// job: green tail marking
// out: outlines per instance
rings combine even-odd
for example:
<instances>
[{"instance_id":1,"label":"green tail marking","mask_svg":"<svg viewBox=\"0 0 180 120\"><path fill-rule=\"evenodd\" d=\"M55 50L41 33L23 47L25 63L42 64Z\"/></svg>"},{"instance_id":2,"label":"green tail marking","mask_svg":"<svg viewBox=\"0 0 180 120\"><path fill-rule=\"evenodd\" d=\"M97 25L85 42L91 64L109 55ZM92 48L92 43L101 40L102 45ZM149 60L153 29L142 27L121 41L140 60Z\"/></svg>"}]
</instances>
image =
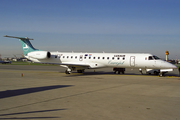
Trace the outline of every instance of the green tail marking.
<instances>
[{"instance_id":1,"label":"green tail marking","mask_svg":"<svg viewBox=\"0 0 180 120\"><path fill-rule=\"evenodd\" d=\"M26 57L28 53L30 52L37 51L41 51L39 50L34 48L31 43L28 39L24 40L20 39L21 44L23 52L23 53Z\"/></svg>"}]
</instances>

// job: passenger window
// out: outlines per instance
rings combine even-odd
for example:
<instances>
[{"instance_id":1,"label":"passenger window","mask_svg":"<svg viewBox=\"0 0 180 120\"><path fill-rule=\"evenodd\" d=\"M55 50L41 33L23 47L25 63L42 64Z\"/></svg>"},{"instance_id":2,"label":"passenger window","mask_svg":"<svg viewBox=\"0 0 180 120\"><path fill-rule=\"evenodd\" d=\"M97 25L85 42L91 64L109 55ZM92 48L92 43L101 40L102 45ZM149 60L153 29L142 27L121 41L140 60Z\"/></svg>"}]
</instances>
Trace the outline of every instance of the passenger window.
<instances>
[{"instance_id":1,"label":"passenger window","mask_svg":"<svg viewBox=\"0 0 180 120\"><path fill-rule=\"evenodd\" d=\"M103 60L105 57L102 57Z\"/></svg>"},{"instance_id":2,"label":"passenger window","mask_svg":"<svg viewBox=\"0 0 180 120\"><path fill-rule=\"evenodd\" d=\"M112 57L112 60L114 60L114 57Z\"/></svg>"},{"instance_id":3,"label":"passenger window","mask_svg":"<svg viewBox=\"0 0 180 120\"><path fill-rule=\"evenodd\" d=\"M95 57L94 58L95 60Z\"/></svg>"},{"instance_id":4,"label":"passenger window","mask_svg":"<svg viewBox=\"0 0 180 120\"><path fill-rule=\"evenodd\" d=\"M100 59L100 57L97 58Z\"/></svg>"},{"instance_id":5,"label":"passenger window","mask_svg":"<svg viewBox=\"0 0 180 120\"><path fill-rule=\"evenodd\" d=\"M66 57L69 58L69 56Z\"/></svg>"},{"instance_id":6,"label":"passenger window","mask_svg":"<svg viewBox=\"0 0 180 120\"><path fill-rule=\"evenodd\" d=\"M109 57L106 58L109 60Z\"/></svg>"},{"instance_id":7,"label":"passenger window","mask_svg":"<svg viewBox=\"0 0 180 120\"><path fill-rule=\"evenodd\" d=\"M88 58L91 59L91 57Z\"/></svg>"},{"instance_id":8,"label":"passenger window","mask_svg":"<svg viewBox=\"0 0 180 120\"><path fill-rule=\"evenodd\" d=\"M77 59L77 56L75 56L75 59Z\"/></svg>"},{"instance_id":9,"label":"passenger window","mask_svg":"<svg viewBox=\"0 0 180 120\"><path fill-rule=\"evenodd\" d=\"M83 58L86 59L86 57Z\"/></svg>"},{"instance_id":10,"label":"passenger window","mask_svg":"<svg viewBox=\"0 0 180 120\"><path fill-rule=\"evenodd\" d=\"M122 59L125 60L125 58Z\"/></svg>"},{"instance_id":11,"label":"passenger window","mask_svg":"<svg viewBox=\"0 0 180 120\"><path fill-rule=\"evenodd\" d=\"M121 58L116 58L119 60Z\"/></svg>"},{"instance_id":12,"label":"passenger window","mask_svg":"<svg viewBox=\"0 0 180 120\"><path fill-rule=\"evenodd\" d=\"M71 56L71 60L73 57L74 56Z\"/></svg>"}]
</instances>

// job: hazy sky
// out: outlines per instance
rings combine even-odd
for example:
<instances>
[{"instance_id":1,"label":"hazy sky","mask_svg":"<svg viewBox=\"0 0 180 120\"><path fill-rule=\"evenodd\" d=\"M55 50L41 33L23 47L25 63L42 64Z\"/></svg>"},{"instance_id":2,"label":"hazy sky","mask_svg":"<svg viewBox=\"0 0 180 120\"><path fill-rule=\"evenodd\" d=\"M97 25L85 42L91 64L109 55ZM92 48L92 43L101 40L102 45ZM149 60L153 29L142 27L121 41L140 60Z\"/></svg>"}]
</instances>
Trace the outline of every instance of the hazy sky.
<instances>
[{"instance_id":1,"label":"hazy sky","mask_svg":"<svg viewBox=\"0 0 180 120\"><path fill-rule=\"evenodd\" d=\"M22 54L22 50L20 43L17 39L7 38L3 37L3 35L10 35L24 37L34 38L33 44L35 48L51 51L63 51L71 52L69 51L80 52L114 52L151 53L165 59L165 52L167 49L170 53L169 57L173 59L180 58L180 0L0 0L0 53L2 57L6 57L13 56L13 54L18 55Z\"/></svg>"}]
</instances>

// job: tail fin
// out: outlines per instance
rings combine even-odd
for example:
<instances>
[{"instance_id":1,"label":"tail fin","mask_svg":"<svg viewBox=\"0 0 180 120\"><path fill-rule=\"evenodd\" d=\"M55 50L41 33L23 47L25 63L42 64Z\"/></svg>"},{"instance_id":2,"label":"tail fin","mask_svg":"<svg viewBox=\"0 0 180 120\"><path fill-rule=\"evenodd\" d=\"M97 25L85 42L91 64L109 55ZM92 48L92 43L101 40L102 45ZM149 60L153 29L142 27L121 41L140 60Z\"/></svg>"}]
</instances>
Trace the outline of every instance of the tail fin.
<instances>
[{"instance_id":1,"label":"tail fin","mask_svg":"<svg viewBox=\"0 0 180 120\"><path fill-rule=\"evenodd\" d=\"M27 37L22 38L24 37L19 37L9 36L5 35L4 37L15 38L19 39L20 40L23 52L23 53L26 57L28 53L34 51L41 51L39 50L34 48L29 40L34 40Z\"/></svg>"}]
</instances>

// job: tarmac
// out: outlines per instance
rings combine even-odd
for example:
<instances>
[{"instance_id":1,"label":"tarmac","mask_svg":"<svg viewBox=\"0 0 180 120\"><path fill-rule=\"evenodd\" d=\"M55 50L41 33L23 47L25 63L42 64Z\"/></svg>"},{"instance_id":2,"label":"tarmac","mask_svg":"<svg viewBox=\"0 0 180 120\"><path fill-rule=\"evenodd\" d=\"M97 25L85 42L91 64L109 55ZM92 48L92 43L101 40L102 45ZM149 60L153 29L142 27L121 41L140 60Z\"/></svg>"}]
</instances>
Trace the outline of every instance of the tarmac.
<instances>
[{"instance_id":1,"label":"tarmac","mask_svg":"<svg viewBox=\"0 0 180 120\"><path fill-rule=\"evenodd\" d=\"M112 68L108 68L92 70L86 70L84 74L75 72L68 75L64 74L65 69L58 66L43 66L21 65L0 65L0 119L5 120L12 120L16 119L19 120L23 119L34 120L90 120L158 120L180 120L180 78L177 70L169 73L164 77L160 77L153 75L142 75L135 69L127 69L124 75L120 74L113 74Z\"/></svg>"}]
</instances>

